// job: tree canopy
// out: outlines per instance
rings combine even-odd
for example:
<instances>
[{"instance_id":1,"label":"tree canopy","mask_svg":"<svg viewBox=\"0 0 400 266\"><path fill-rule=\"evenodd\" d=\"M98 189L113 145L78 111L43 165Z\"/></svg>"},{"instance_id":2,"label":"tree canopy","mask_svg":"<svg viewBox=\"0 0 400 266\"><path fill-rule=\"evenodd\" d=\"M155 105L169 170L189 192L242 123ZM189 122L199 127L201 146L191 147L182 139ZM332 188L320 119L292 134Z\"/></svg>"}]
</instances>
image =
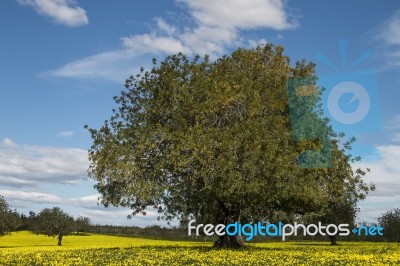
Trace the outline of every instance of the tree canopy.
<instances>
[{"instance_id":1,"label":"tree canopy","mask_svg":"<svg viewBox=\"0 0 400 266\"><path fill-rule=\"evenodd\" d=\"M400 208L395 208L389 211L388 211L378 218L378 220L380 224L384 229L384 237L387 241L400 242Z\"/></svg>"},{"instance_id":2,"label":"tree canopy","mask_svg":"<svg viewBox=\"0 0 400 266\"><path fill-rule=\"evenodd\" d=\"M89 231L91 224L92 226L91 221L89 217L78 216L75 220L76 233L79 234L79 232L85 232L87 233Z\"/></svg>"},{"instance_id":3,"label":"tree canopy","mask_svg":"<svg viewBox=\"0 0 400 266\"><path fill-rule=\"evenodd\" d=\"M89 129L94 143L89 152L91 163L88 175L97 181L95 186L101 194L103 204L132 208L132 215L145 212L146 207L155 207L165 219L179 218L184 219L194 218L199 222L226 224L235 221L255 221L269 218L275 210L302 215L328 209L329 199L347 191L358 199L370 189L363 182L360 174L352 171L350 159L337 144L335 133L322 113L320 102L321 90L317 88L315 92L305 97L293 90L299 89L298 81L306 79L308 85L315 85L317 78L314 71L314 64L301 61L292 66L282 46L267 45L253 50L239 48L229 56L224 56L215 61L197 56L191 59L181 53L169 56L159 64L153 59L154 67L148 71L143 70L126 80L125 89L115 99L118 107L100 129ZM316 163L317 167L298 165L302 154L306 154L310 162ZM220 246L239 245L236 239L224 238L219 241ZM307 151L320 149L324 153L313 153ZM340 154L332 158L333 153Z\"/></svg>"},{"instance_id":4,"label":"tree canopy","mask_svg":"<svg viewBox=\"0 0 400 266\"><path fill-rule=\"evenodd\" d=\"M63 236L69 234L75 230L75 225L73 217L59 208L60 207L54 207L52 208L47 208L43 209L40 213L36 215L32 212L30 216L32 220L32 225L29 229L36 233L41 233L45 234L49 236L57 237L58 242L56 243L61 247Z\"/></svg>"},{"instance_id":5,"label":"tree canopy","mask_svg":"<svg viewBox=\"0 0 400 266\"><path fill-rule=\"evenodd\" d=\"M0 195L0 236L8 233L17 228L20 224L21 223L19 217L18 213L15 211L11 210L9 205L3 196Z\"/></svg>"}]
</instances>

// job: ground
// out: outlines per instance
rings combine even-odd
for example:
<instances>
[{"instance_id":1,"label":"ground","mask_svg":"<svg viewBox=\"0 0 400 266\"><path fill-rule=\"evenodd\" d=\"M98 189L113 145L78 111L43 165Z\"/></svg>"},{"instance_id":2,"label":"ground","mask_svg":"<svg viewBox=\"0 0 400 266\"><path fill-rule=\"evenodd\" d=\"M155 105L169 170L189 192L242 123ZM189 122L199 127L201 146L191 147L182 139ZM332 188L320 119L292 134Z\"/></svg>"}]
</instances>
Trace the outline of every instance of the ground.
<instances>
[{"instance_id":1,"label":"ground","mask_svg":"<svg viewBox=\"0 0 400 266\"><path fill-rule=\"evenodd\" d=\"M28 232L16 232L0 238L0 265L128 265L400 265L400 245L396 243L356 242L341 242L339 246L332 246L324 242L279 242L248 244L241 250L220 250L212 248L212 242L194 242L154 240L138 238L100 235L91 234L84 236L65 236L62 247L56 246L57 242L54 238L41 235L35 235Z\"/></svg>"}]
</instances>

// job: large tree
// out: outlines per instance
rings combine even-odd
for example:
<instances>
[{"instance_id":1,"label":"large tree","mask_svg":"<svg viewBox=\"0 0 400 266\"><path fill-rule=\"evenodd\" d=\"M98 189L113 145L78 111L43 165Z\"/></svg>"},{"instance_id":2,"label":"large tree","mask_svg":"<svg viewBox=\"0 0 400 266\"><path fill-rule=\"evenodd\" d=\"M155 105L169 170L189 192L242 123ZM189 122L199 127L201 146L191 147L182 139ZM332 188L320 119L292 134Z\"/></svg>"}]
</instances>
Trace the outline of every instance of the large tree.
<instances>
[{"instance_id":1,"label":"large tree","mask_svg":"<svg viewBox=\"0 0 400 266\"><path fill-rule=\"evenodd\" d=\"M32 219L32 225L29 229L34 232L37 233L45 234L49 236L57 237L57 245L61 246L63 237L68 234L74 231L75 225L73 217L59 208L60 207L54 207L52 208L46 208L42 210L39 214L35 215L34 213L30 213L30 219Z\"/></svg>"},{"instance_id":2,"label":"large tree","mask_svg":"<svg viewBox=\"0 0 400 266\"><path fill-rule=\"evenodd\" d=\"M115 97L118 107L100 129L89 129L93 139L93 144L89 152L91 163L89 175L97 181L96 187L101 194L103 204L132 208L132 215L145 212L146 207L154 207L166 218L194 218L199 222L228 224L237 221L255 221L268 218L274 210L302 214L326 208L331 192L325 188L331 177L327 176L331 158L331 143L335 134L322 116L320 104L320 92L317 88L315 93L295 93L298 88L315 88L314 64L305 61L297 62L293 68L280 46L267 45L253 50L240 49L213 62L206 55L202 60L197 56L190 60L183 54L169 56L159 64L153 59L154 67L149 71L142 70L138 74L129 78L121 95ZM215 244L221 247L236 247L241 245L240 238L223 236ZM305 154L309 162L299 168L299 158ZM348 174L344 178L351 177L351 168L347 168ZM315 153L309 151L319 149L325 152Z\"/></svg>"}]
</instances>

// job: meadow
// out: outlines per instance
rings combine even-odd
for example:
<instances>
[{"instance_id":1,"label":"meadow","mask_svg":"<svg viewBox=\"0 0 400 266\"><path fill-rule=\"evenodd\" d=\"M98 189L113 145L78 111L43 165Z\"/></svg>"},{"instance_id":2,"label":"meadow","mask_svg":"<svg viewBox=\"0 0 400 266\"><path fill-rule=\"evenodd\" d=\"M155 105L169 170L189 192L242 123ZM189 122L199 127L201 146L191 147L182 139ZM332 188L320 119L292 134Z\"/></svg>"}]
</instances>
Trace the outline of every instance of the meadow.
<instances>
[{"instance_id":1,"label":"meadow","mask_svg":"<svg viewBox=\"0 0 400 266\"><path fill-rule=\"evenodd\" d=\"M86 235L73 235L64 237L62 247L56 246L56 239L41 235L37 235L26 232L14 232L0 238L0 265L130 265L400 265L400 245L396 243L370 242L342 242L337 246L332 246L327 242L275 242L247 244L242 250L220 250L212 248L212 242L196 242L161 240L92 234Z\"/></svg>"}]
</instances>

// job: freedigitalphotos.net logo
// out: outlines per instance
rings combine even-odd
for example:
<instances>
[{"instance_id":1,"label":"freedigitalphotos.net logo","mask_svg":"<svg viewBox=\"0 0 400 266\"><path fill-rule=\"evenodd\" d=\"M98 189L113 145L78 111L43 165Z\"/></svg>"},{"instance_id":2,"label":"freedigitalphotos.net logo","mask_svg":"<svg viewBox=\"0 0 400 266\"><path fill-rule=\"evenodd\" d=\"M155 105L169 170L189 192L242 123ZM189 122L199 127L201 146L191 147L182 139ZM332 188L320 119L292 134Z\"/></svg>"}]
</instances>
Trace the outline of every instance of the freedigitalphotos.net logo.
<instances>
[{"instance_id":1,"label":"freedigitalphotos.net logo","mask_svg":"<svg viewBox=\"0 0 400 266\"><path fill-rule=\"evenodd\" d=\"M349 236L351 232L355 235L362 236L372 236L383 235L383 228L378 225L376 226L363 226L350 230L349 224L338 224L340 225L332 224L324 225L320 222L317 224L310 224L306 225L301 223L287 224L283 224L282 222L265 224L261 222L249 224L250 223L242 224L237 222L226 225L222 224L218 224L215 226L212 224L205 224L192 225L197 221L191 220L188 224L188 235L192 236L192 230L194 231L194 235L199 236L201 233L207 236L214 236L212 235L222 236L226 235L231 236L244 236L247 241L252 240L255 236L270 237L281 237L282 241L285 241L288 236L296 236L300 235L307 236L314 236L318 235L325 236Z\"/></svg>"},{"instance_id":2,"label":"freedigitalphotos.net logo","mask_svg":"<svg viewBox=\"0 0 400 266\"><path fill-rule=\"evenodd\" d=\"M362 64L371 58L372 54L371 50L367 50L362 53L351 63L347 63L348 48L348 44L347 40L338 40L341 65L340 67L332 62L324 53L318 52L316 56L317 61L330 68L332 72L323 74L319 74L318 80L310 78L296 79L289 80L287 86L289 98L289 105L293 138L297 141L303 141L320 140L321 144L321 148L317 150L307 150L300 156L299 165L305 168L327 168L332 166L331 158L332 152L328 130L314 113L312 109L307 109L312 101L316 101L318 97L318 87L327 89L322 96L322 102L325 115L327 115L333 128L338 132L344 132L352 135L356 135L361 133L379 129L381 125L378 92L377 87L376 74L374 70L362 68Z\"/></svg>"}]
</instances>

